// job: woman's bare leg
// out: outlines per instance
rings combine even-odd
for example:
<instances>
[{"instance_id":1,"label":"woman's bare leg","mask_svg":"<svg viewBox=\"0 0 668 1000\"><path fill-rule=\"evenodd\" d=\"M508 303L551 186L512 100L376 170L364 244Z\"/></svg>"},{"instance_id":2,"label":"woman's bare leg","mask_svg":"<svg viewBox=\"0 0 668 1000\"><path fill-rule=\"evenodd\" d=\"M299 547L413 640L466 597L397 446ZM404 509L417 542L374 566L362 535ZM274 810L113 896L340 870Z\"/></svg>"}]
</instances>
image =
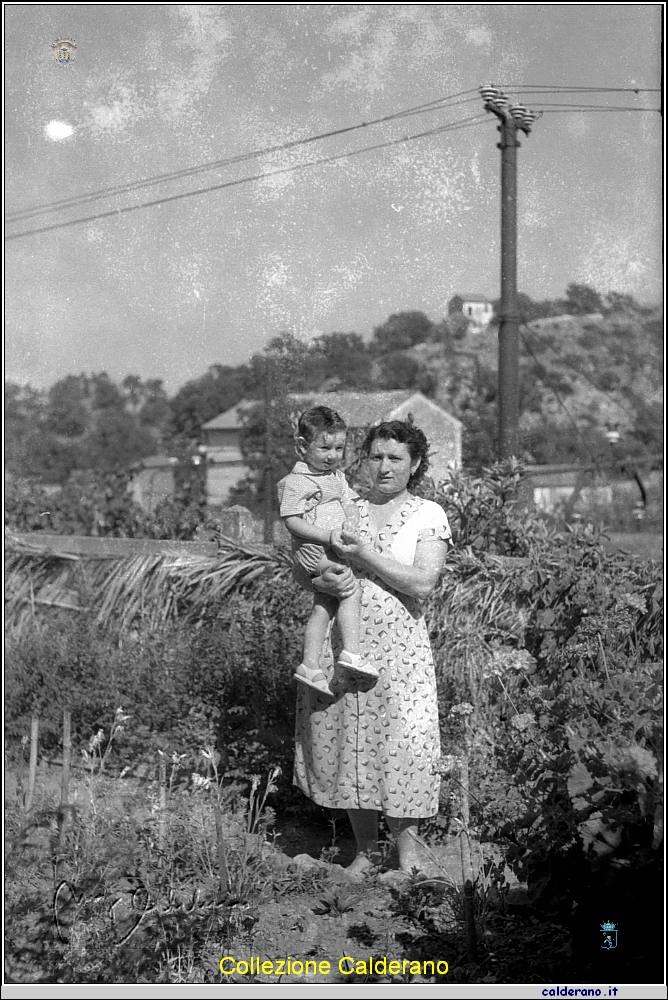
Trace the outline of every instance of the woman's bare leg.
<instances>
[{"instance_id":1,"label":"woman's bare leg","mask_svg":"<svg viewBox=\"0 0 668 1000\"><path fill-rule=\"evenodd\" d=\"M349 809L348 814L355 837L357 853L354 860L347 870L354 874L361 873L380 862L381 857L378 845L378 818L379 814L376 810Z\"/></svg>"},{"instance_id":2,"label":"woman's bare leg","mask_svg":"<svg viewBox=\"0 0 668 1000\"><path fill-rule=\"evenodd\" d=\"M400 866L403 871L409 873L414 869L422 870L425 860L424 851L421 850L421 843L418 837L418 820L410 817L404 818L386 817L390 832L397 846Z\"/></svg>"}]
</instances>

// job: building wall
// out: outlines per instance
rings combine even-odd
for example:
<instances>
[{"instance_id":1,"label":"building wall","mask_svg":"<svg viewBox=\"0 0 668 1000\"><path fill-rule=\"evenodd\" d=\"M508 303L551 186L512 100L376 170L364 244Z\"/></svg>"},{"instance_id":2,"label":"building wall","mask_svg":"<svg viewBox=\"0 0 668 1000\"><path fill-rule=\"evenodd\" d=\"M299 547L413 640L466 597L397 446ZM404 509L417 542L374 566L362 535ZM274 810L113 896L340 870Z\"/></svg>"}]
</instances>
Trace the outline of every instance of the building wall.
<instances>
[{"instance_id":1,"label":"building wall","mask_svg":"<svg viewBox=\"0 0 668 1000\"><path fill-rule=\"evenodd\" d=\"M459 469L461 465L461 425L441 409L425 399L417 398L408 400L395 410L392 418L405 419L411 412L415 423L425 434L430 446L430 465L429 474L436 482L447 479L452 469Z\"/></svg>"},{"instance_id":2,"label":"building wall","mask_svg":"<svg viewBox=\"0 0 668 1000\"><path fill-rule=\"evenodd\" d=\"M173 467L145 468L134 475L130 485L130 492L134 500L148 513L152 513L160 502L169 497L173 496L175 488L175 480Z\"/></svg>"},{"instance_id":3,"label":"building wall","mask_svg":"<svg viewBox=\"0 0 668 1000\"><path fill-rule=\"evenodd\" d=\"M205 431L205 435L206 445L211 448L230 447L239 447L240 430L233 428L225 429L210 429Z\"/></svg>"},{"instance_id":4,"label":"building wall","mask_svg":"<svg viewBox=\"0 0 668 1000\"><path fill-rule=\"evenodd\" d=\"M214 505L225 505L229 503L229 491L240 480L245 476L248 470L242 462L220 464L209 464L206 468L206 487L207 503Z\"/></svg>"},{"instance_id":5,"label":"building wall","mask_svg":"<svg viewBox=\"0 0 668 1000\"><path fill-rule=\"evenodd\" d=\"M465 316L473 321L473 323L480 325L486 325L491 321L493 314L493 307L491 303L479 302L464 302L462 306L462 311Z\"/></svg>"}]
</instances>

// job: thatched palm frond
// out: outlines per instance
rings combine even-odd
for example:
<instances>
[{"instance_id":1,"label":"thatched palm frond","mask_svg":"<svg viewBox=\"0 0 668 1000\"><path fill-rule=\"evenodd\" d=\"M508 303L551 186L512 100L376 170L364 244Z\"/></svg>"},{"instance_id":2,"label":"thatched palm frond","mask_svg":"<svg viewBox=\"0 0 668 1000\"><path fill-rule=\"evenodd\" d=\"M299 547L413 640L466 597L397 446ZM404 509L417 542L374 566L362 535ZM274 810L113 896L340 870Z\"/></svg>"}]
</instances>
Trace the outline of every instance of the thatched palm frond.
<instances>
[{"instance_id":1,"label":"thatched palm frond","mask_svg":"<svg viewBox=\"0 0 668 1000\"><path fill-rule=\"evenodd\" d=\"M67 553L51 553L39 547L10 539L6 552L6 616L13 629L22 630L40 608L46 605L93 612L100 623L117 617L125 626L140 615L155 625L173 618L199 619L212 604L234 591L244 589L263 575L269 573L288 578L290 561L280 551L260 549L222 539L217 557L163 555L151 553L122 558L87 558Z\"/></svg>"}]
</instances>

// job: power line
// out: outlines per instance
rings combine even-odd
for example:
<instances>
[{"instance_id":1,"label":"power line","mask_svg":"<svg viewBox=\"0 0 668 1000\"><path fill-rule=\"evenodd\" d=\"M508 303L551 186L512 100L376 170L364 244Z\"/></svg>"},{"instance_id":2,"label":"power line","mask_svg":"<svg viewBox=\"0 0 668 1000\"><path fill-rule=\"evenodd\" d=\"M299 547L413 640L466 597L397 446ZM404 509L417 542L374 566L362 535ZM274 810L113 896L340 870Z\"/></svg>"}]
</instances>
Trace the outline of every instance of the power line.
<instances>
[{"instance_id":1,"label":"power line","mask_svg":"<svg viewBox=\"0 0 668 1000\"><path fill-rule=\"evenodd\" d=\"M365 153L390 147L433 135L486 123L490 120L485 115L479 114L419 133L350 151L325 157L304 163L260 173L210 186L198 190L184 192L131 206L127 206L86 217L57 223L31 230L4 236L6 241L18 239L105 218L122 215L134 211L225 189L275 176L304 170L308 168L341 160Z\"/></svg>"},{"instance_id":2,"label":"power line","mask_svg":"<svg viewBox=\"0 0 668 1000\"><path fill-rule=\"evenodd\" d=\"M593 111L616 112L656 112L661 113L661 108L641 108L618 106L586 105L564 104L563 105L532 102L534 108L542 109L549 108L554 110L548 110L540 112L542 113L560 113L566 111L588 112Z\"/></svg>"},{"instance_id":3,"label":"power line","mask_svg":"<svg viewBox=\"0 0 668 1000\"><path fill-rule=\"evenodd\" d=\"M153 176L145 179L39 205L7 215L7 221L26 221L36 215L79 205L120 194L213 170L258 157L295 148L387 122L469 103L477 100L477 88L473 88L448 95L374 119L300 139L277 144L234 156L213 161L198 166ZM534 85L520 85L508 89L519 90L528 95L533 90L538 94L561 93L656 92L659 88L606 88ZM640 110L659 110L655 109L635 109ZM473 98L469 94L476 94Z\"/></svg>"},{"instance_id":4,"label":"power line","mask_svg":"<svg viewBox=\"0 0 668 1000\"><path fill-rule=\"evenodd\" d=\"M288 150L398 119L475 101L477 96L460 102L454 99L478 92L475 88L447 96L372 120L310 136L303 139L293 140L189 168L157 175L143 180L115 186L86 194L50 202L8 215L6 221L23 221L35 215L81 204L104 197L123 193L212 170L258 157Z\"/></svg>"},{"instance_id":5,"label":"power line","mask_svg":"<svg viewBox=\"0 0 668 1000\"><path fill-rule=\"evenodd\" d=\"M568 85L517 84L519 85L500 85L505 91L542 92L566 92L599 93L615 92L644 93L655 93L662 92L660 88L644 88L629 87L625 88L613 87L584 87Z\"/></svg>"},{"instance_id":6,"label":"power line","mask_svg":"<svg viewBox=\"0 0 668 1000\"><path fill-rule=\"evenodd\" d=\"M477 100L477 96L471 97L466 96L478 92L473 88L448 95L374 119L300 139L294 140L196 166L158 175L141 180L47 203L7 215L7 221L26 221L34 216L84 204L103 198L121 194L209 171L258 157L295 148L387 122L469 103ZM654 92L655 88L606 88L535 85L518 85L515 89L529 95L532 86L538 94L562 93ZM622 110L659 110L655 109L635 109L626 108ZM591 110L599 110L598 106L587 106ZM575 106L565 105L569 109Z\"/></svg>"}]
</instances>

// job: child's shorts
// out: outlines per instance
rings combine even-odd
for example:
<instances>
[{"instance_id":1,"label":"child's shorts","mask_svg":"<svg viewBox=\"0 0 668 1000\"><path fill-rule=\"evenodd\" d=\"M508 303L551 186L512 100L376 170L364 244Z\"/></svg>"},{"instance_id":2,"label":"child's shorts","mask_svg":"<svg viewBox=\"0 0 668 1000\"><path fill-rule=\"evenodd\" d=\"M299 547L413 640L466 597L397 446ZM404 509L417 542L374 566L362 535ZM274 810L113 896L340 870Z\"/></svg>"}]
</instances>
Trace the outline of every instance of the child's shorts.
<instances>
[{"instance_id":1,"label":"child's shorts","mask_svg":"<svg viewBox=\"0 0 668 1000\"><path fill-rule=\"evenodd\" d=\"M293 561L307 573L310 578L318 576L318 567L321 561L324 556L333 557L333 553L322 545L315 543L304 542L295 551L293 555Z\"/></svg>"}]
</instances>

